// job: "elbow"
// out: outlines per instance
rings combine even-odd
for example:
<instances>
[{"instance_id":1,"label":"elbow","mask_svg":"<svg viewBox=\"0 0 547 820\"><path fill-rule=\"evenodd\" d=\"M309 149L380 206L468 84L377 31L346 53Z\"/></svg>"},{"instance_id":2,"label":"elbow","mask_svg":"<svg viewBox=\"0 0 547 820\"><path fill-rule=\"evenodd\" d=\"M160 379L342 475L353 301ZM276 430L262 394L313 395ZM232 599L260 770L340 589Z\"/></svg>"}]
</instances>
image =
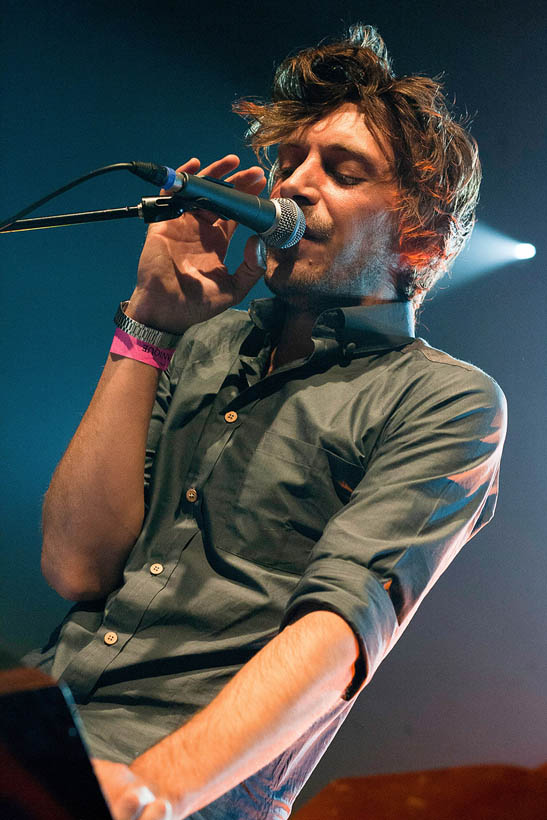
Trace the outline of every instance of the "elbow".
<instances>
[{"instance_id":1,"label":"elbow","mask_svg":"<svg viewBox=\"0 0 547 820\"><path fill-rule=\"evenodd\" d=\"M107 595L101 593L97 590L92 589L90 585L87 586L74 583L69 579L57 577L47 576L44 572L44 576L49 586L62 598L72 603L89 602L104 599Z\"/></svg>"},{"instance_id":2,"label":"elbow","mask_svg":"<svg viewBox=\"0 0 547 820\"><path fill-rule=\"evenodd\" d=\"M41 569L43 577L51 588L64 599L73 602L93 601L103 599L120 585L121 581L108 579L73 563L69 567L66 562L56 560L52 557L55 553L50 549L50 545L44 540L41 561Z\"/></svg>"}]
</instances>

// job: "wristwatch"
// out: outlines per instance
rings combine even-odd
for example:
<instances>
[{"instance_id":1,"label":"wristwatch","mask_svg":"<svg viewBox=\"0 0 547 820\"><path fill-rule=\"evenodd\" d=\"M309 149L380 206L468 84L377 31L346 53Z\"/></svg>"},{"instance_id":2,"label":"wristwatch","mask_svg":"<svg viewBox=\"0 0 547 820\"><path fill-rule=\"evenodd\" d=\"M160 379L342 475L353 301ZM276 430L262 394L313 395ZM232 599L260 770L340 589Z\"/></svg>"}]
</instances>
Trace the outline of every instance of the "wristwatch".
<instances>
[{"instance_id":1,"label":"wristwatch","mask_svg":"<svg viewBox=\"0 0 547 820\"><path fill-rule=\"evenodd\" d=\"M174 348L182 336L175 334L149 327L140 323L126 315L125 310L128 304L128 300L120 303L114 318L115 325L123 331L132 337L162 349L169 349Z\"/></svg>"}]
</instances>

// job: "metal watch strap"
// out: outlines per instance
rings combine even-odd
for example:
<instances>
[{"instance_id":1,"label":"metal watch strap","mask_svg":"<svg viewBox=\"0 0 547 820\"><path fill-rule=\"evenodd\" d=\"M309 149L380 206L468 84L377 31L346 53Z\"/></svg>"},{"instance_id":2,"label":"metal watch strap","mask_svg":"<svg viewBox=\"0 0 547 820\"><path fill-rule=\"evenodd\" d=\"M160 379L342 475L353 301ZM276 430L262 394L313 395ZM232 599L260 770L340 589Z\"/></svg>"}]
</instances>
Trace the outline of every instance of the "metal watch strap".
<instances>
[{"instance_id":1,"label":"metal watch strap","mask_svg":"<svg viewBox=\"0 0 547 820\"><path fill-rule=\"evenodd\" d=\"M114 319L115 325L123 331L135 338L162 349L170 349L175 347L181 336L149 327L140 323L126 315L124 311L129 301L125 301L120 303Z\"/></svg>"}]
</instances>

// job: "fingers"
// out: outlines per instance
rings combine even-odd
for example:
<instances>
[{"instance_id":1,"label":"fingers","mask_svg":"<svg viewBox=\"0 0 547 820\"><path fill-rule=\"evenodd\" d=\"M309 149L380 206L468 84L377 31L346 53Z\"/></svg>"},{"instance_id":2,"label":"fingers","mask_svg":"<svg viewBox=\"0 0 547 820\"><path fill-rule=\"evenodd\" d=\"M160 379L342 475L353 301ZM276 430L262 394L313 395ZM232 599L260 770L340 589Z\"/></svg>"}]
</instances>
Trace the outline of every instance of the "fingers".
<instances>
[{"instance_id":1,"label":"fingers","mask_svg":"<svg viewBox=\"0 0 547 820\"><path fill-rule=\"evenodd\" d=\"M258 166L253 166L226 178L225 182L231 182L234 186L240 190L257 195L262 192L266 184L266 180L263 169Z\"/></svg>"},{"instance_id":2,"label":"fingers","mask_svg":"<svg viewBox=\"0 0 547 820\"><path fill-rule=\"evenodd\" d=\"M239 167L240 159L236 154L228 154L201 169L201 164L199 159L195 157L191 158L177 168L177 172L183 172L216 178L226 177L225 181L233 184L237 190L257 196L262 192L266 184L266 179L262 168L255 166L232 173ZM234 220L221 221L216 213L201 209L192 210L192 216L200 221L209 225L219 224L228 242L238 225ZM162 189L161 194L169 193Z\"/></svg>"},{"instance_id":3,"label":"fingers","mask_svg":"<svg viewBox=\"0 0 547 820\"><path fill-rule=\"evenodd\" d=\"M185 172L191 174L197 174L200 168L201 163L199 159L194 157L190 159L182 165L175 170L179 173ZM166 189L160 189L160 195L168 195L169 191L164 190Z\"/></svg>"},{"instance_id":4,"label":"fingers","mask_svg":"<svg viewBox=\"0 0 547 820\"><path fill-rule=\"evenodd\" d=\"M238 168L240 163L239 157L234 154L229 154L224 157L212 163L200 170L200 161L196 158L192 158L178 168L177 172L185 172L202 176L210 176L216 178L221 178ZM225 181L234 184L235 187L252 193L261 192L266 182L263 169L258 166L253 166L228 176Z\"/></svg>"},{"instance_id":5,"label":"fingers","mask_svg":"<svg viewBox=\"0 0 547 820\"><path fill-rule=\"evenodd\" d=\"M148 787L141 785L140 786L131 784L117 797L111 806L115 820L135 820L141 817L145 808L154 803L156 799L153 793Z\"/></svg>"},{"instance_id":6,"label":"fingers","mask_svg":"<svg viewBox=\"0 0 547 820\"><path fill-rule=\"evenodd\" d=\"M115 820L172 820L173 816L172 806L169 800L155 796L151 790L144 784L127 786L123 793L111 804L112 813Z\"/></svg>"},{"instance_id":7,"label":"fingers","mask_svg":"<svg viewBox=\"0 0 547 820\"><path fill-rule=\"evenodd\" d=\"M201 166L201 163L199 159L195 157L193 157L177 168L176 171L180 173L183 172L194 174L198 172Z\"/></svg>"},{"instance_id":8,"label":"fingers","mask_svg":"<svg viewBox=\"0 0 547 820\"><path fill-rule=\"evenodd\" d=\"M257 166L254 166L229 177L226 181L232 182L239 191L257 196L262 192L266 184L266 181L263 170ZM229 240L235 231L238 223L232 219L224 223L224 229Z\"/></svg>"},{"instance_id":9,"label":"fingers","mask_svg":"<svg viewBox=\"0 0 547 820\"><path fill-rule=\"evenodd\" d=\"M200 171L200 162L198 158L193 158L177 168L177 172L185 172L202 176L208 176L220 179L236 169L240 163L239 157L234 154L230 154L208 165ZM252 167L233 173L224 180L234 185L238 190L258 196L264 189L266 182L263 169L257 166ZM219 219L218 215L210 211L199 209L192 212L194 216L200 220L209 224L214 224ZM233 234L237 225L235 221L226 221L223 226L228 238Z\"/></svg>"},{"instance_id":10,"label":"fingers","mask_svg":"<svg viewBox=\"0 0 547 820\"><path fill-rule=\"evenodd\" d=\"M232 283L234 291L234 304L238 304L265 272L266 264L266 250L263 240L256 236L251 236L247 241L244 252L244 259L242 263L233 275L232 279Z\"/></svg>"},{"instance_id":11,"label":"fingers","mask_svg":"<svg viewBox=\"0 0 547 820\"><path fill-rule=\"evenodd\" d=\"M194 157L190 159L176 169L177 173L185 172L191 174L198 174L201 176L211 176L217 178L221 177L238 167L240 160L235 154L230 154L210 164L200 171L201 163L199 159ZM212 212L200 209L192 212L194 217L209 224L213 224L219 219L218 215ZM162 189L161 195L170 193Z\"/></svg>"},{"instance_id":12,"label":"fingers","mask_svg":"<svg viewBox=\"0 0 547 820\"><path fill-rule=\"evenodd\" d=\"M139 820L174 820L174 813L171 802L163 798L158 798L151 804L146 806L139 818Z\"/></svg>"},{"instance_id":13,"label":"fingers","mask_svg":"<svg viewBox=\"0 0 547 820\"><path fill-rule=\"evenodd\" d=\"M219 178L235 170L239 166L240 162L239 157L234 154L229 154L214 162L202 169L201 174L214 177Z\"/></svg>"},{"instance_id":14,"label":"fingers","mask_svg":"<svg viewBox=\"0 0 547 820\"><path fill-rule=\"evenodd\" d=\"M172 805L168 799L156 795L147 783L133 773L127 765L93 758L91 761L102 791L109 806L114 820L166 820L173 820L173 814Z\"/></svg>"}]
</instances>

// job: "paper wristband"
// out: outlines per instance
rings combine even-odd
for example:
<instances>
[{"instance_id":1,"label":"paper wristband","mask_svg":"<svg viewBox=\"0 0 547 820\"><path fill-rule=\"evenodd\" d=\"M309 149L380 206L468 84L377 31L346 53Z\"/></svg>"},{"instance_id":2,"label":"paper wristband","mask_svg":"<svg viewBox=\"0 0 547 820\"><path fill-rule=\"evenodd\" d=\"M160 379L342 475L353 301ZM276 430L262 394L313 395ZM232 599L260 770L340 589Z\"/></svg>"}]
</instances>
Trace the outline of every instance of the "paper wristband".
<instances>
[{"instance_id":1,"label":"paper wristband","mask_svg":"<svg viewBox=\"0 0 547 820\"><path fill-rule=\"evenodd\" d=\"M163 371L168 367L175 349L176 348L166 349L160 348L147 342L135 338L119 328L116 328L110 351L111 353L136 360L155 367Z\"/></svg>"}]
</instances>

